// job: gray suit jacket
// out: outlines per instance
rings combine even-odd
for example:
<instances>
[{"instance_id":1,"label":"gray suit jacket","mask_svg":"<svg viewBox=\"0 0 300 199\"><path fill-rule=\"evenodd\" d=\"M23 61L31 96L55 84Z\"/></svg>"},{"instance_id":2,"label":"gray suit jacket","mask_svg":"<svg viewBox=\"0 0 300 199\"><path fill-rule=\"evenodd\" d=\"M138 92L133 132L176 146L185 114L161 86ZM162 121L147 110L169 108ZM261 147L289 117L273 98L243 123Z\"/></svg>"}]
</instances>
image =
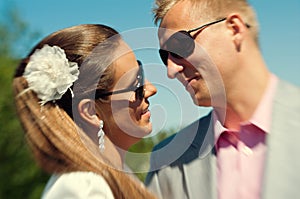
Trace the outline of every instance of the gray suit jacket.
<instances>
[{"instance_id":1,"label":"gray suit jacket","mask_svg":"<svg viewBox=\"0 0 300 199\"><path fill-rule=\"evenodd\" d=\"M216 173L216 157L214 147L214 132L210 114L185 128L176 134L166 139L155 147L151 156L151 168L145 182L149 189L156 193L161 199L183 199L187 198L194 199L213 199L217 198ZM268 150L263 181L262 196L263 199L271 199L300 198L300 130L300 89L282 81L279 82L273 103L272 122L271 132L267 139Z\"/></svg>"}]
</instances>

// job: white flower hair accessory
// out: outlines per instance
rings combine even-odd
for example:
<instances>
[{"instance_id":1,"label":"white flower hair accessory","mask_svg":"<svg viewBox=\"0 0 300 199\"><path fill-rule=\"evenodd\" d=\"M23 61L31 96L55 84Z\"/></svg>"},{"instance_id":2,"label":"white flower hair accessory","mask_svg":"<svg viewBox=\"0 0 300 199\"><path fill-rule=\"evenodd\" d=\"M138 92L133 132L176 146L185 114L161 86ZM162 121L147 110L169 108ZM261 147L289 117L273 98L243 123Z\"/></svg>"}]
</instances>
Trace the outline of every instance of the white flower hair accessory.
<instances>
[{"instance_id":1,"label":"white flower hair accessory","mask_svg":"<svg viewBox=\"0 0 300 199\"><path fill-rule=\"evenodd\" d=\"M73 98L73 93L70 87L72 86L74 82L78 79L79 73L78 64L75 62L69 62L63 49L57 46L50 46L46 44L41 49L37 49L30 57L29 63L27 65L24 72L23 77L25 77L28 83L29 89L33 90L41 101L41 106L50 101L54 101L61 98L66 91L70 89Z\"/></svg>"}]
</instances>

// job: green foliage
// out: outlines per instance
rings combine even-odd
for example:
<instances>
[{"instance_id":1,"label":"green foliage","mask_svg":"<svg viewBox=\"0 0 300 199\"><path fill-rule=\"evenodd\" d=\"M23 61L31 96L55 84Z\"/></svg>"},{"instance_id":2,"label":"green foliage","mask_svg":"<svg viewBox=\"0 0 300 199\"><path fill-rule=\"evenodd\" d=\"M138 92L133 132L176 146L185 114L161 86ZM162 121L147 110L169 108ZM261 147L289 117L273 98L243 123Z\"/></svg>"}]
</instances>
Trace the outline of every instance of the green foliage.
<instances>
[{"instance_id":1,"label":"green foliage","mask_svg":"<svg viewBox=\"0 0 300 199\"><path fill-rule=\"evenodd\" d=\"M45 184L47 182L48 176L39 169L33 160L30 152L25 142L24 135L16 114L12 93L12 79L15 67L18 61L7 57L0 57L0 83L1 87L0 94L0 127L1 125L0 134L0 198L39 198Z\"/></svg>"},{"instance_id":2,"label":"green foliage","mask_svg":"<svg viewBox=\"0 0 300 199\"><path fill-rule=\"evenodd\" d=\"M139 179L143 182L144 182L146 176L149 169L150 163L150 157L153 147L161 141L176 132L174 131L176 130L171 129L167 131L162 131L156 134L155 136L143 139L134 145L129 149L129 154L126 158L126 163ZM130 155L132 154L138 154L136 155Z\"/></svg>"},{"instance_id":3,"label":"green foliage","mask_svg":"<svg viewBox=\"0 0 300 199\"><path fill-rule=\"evenodd\" d=\"M29 32L27 27L15 11L11 11L4 22L0 24L0 83L1 87L0 92L0 168L0 198L21 198L32 199L39 198L47 181L49 176L40 170L35 163L25 141L24 135L17 116L14 104L12 89L12 80L15 68L19 61L14 56L16 51L15 42L22 40L22 37L27 37ZM30 37L25 39L29 42ZM22 46L23 42L18 43Z\"/></svg>"},{"instance_id":4,"label":"green foliage","mask_svg":"<svg viewBox=\"0 0 300 199\"><path fill-rule=\"evenodd\" d=\"M24 52L26 55L28 50L32 44L32 41L40 36L38 32L30 30L28 24L24 21L22 19L16 7L8 7L0 16L2 19L0 22L0 48L1 56L9 57L10 56L24 56Z\"/></svg>"}]
</instances>

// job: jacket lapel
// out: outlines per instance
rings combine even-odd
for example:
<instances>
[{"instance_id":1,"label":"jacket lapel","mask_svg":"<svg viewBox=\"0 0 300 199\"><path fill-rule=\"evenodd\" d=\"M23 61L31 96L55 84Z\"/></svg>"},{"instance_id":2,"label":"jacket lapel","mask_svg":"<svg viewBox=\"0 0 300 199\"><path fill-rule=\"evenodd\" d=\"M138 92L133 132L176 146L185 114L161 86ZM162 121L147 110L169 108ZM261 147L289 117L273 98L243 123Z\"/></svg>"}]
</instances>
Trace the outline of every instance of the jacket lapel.
<instances>
[{"instance_id":1,"label":"jacket lapel","mask_svg":"<svg viewBox=\"0 0 300 199\"><path fill-rule=\"evenodd\" d=\"M183 164L183 169L182 167L183 172L184 182L189 198L205 199L209 198L211 199L216 198L216 157L214 147L214 140L213 121L210 116L209 119L211 121L200 121L197 135L191 147L198 153L198 159L187 164ZM205 124L203 123L208 122Z\"/></svg>"},{"instance_id":2,"label":"jacket lapel","mask_svg":"<svg viewBox=\"0 0 300 199\"><path fill-rule=\"evenodd\" d=\"M299 155L300 147L299 145L300 135L299 131L300 127L299 123L300 119L300 109L299 105L300 97L300 92L298 88L291 86L286 83L280 81L277 90L273 105L272 122L271 131L267 139L268 150L267 154L265 171L263 193L263 198L267 199L282 198L294 198L298 195L299 191L298 187L300 182L299 171L300 166Z\"/></svg>"}]
</instances>

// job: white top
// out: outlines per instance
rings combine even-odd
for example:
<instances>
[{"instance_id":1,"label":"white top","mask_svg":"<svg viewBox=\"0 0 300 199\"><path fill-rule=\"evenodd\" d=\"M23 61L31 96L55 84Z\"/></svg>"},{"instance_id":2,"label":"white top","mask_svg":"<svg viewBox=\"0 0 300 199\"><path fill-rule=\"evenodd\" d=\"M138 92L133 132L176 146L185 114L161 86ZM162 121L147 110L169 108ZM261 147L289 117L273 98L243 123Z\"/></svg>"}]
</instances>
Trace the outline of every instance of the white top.
<instances>
[{"instance_id":1,"label":"white top","mask_svg":"<svg viewBox=\"0 0 300 199\"><path fill-rule=\"evenodd\" d=\"M80 199L97 199L101 198L110 199L114 199L113 194L108 184L103 177L97 174L90 172L69 172L71 173L66 173L59 175L52 175L47 184L41 198L44 199L61 199L65 198Z\"/></svg>"}]
</instances>

